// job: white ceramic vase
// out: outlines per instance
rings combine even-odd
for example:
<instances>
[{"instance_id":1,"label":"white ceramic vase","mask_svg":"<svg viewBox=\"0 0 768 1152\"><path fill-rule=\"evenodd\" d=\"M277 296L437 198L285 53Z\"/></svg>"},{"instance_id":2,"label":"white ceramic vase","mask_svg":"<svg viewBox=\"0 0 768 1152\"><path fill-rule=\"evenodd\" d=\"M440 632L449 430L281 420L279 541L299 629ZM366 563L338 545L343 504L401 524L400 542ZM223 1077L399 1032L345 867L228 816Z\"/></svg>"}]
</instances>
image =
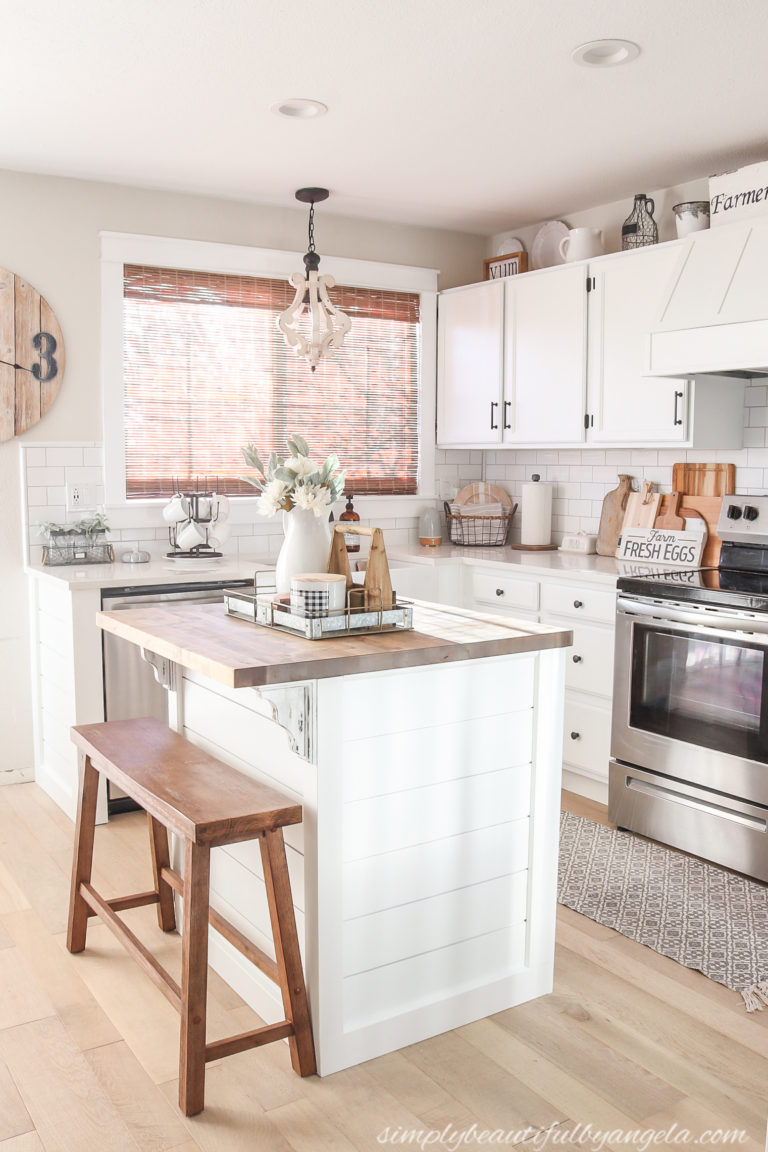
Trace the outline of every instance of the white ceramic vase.
<instances>
[{"instance_id":1,"label":"white ceramic vase","mask_svg":"<svg viewBox=\"0 0 768 1152\"><path fill-rule=\"evenodd\" d=\"M279 553L276 566L276 590L278 595L289 594L291 577L304 573L319 573L327 571L331 540L331 533L327 509L319 518L310 510L295 507L289 511L283 511L282 516L283 529L285 538Z\"/></svg>"}]
</instances>

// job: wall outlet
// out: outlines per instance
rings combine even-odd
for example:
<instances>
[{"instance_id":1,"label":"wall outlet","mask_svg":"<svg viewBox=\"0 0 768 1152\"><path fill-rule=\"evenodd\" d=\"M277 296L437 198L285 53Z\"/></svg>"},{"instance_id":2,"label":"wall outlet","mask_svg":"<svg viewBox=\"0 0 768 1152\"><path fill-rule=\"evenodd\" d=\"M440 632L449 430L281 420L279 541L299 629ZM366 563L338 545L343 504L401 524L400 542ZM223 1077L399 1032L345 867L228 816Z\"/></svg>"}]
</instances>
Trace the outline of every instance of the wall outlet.
<instances>
[{"instance_id":1,"label":"wall outlet","mask_svg":"<svg viewBox=\"0 0 768 1152\"><path fill-rule=\"evenodd\" d=\"M76 483L69 483L66 489L66 508L67 512L81 513L94 508L94 489L92 485Z\"/></svg>"}]
</instances>

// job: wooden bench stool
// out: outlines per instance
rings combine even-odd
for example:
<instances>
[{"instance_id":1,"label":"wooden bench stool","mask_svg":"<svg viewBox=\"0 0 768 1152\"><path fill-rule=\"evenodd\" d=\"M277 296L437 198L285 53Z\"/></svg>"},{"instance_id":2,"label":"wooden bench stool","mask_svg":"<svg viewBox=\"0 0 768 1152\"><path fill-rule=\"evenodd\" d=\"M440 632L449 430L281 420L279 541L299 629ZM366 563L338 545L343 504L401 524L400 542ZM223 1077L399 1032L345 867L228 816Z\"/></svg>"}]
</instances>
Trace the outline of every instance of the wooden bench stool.
<instances>
[{"instance_id":1,"label":"wooden bench stool","mask_svg":"<svg viewBox=\"0 0 768 1152\"><path fill-rule=\"evenodd\" d=\"M288 797L220 762L156 720L139 718L73 727L72 739L85 754L85 768L79 801L70 900L67 946L71 953L81 952L85 948L88 917L98 914L179 1012L181 1018L180 1041L179 1106L187 1116L195 1115L204 1108L205 1065L208 1061L288 1037L293 1068L301 1077L315 1073L316 1064L282 831L283 826L302 822L302 808ZM153 891L106 900L90 884L99 772L115 783L147 811L154 878ZM208 923L280 987L286 1020L206 1044ZM209 906L210 848L259 838L276 958L275 962ZM159 926L166 932L176 930L173 890L184 898L181 988L116 913L156 902ZM170 865L168 829L183 839L184 873L183 879Z\"/></svg>"}]
</instances>

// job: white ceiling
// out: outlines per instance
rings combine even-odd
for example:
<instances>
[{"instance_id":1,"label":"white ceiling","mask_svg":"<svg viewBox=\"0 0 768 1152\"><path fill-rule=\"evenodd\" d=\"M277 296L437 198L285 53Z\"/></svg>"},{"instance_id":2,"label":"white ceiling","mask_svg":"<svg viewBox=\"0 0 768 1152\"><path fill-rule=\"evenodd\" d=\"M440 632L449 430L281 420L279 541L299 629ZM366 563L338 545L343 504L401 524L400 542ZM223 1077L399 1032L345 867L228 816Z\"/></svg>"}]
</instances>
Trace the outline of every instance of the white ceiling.
<instances>
[{"instance_id":1,"label":"white ceiling","mask_svg":"<svg viewBox=\"0 0 768 1152\"><path fill-rule=\"evenodd\" d=\"M768 4L762 0L398 0L3 0L0 48L0 167L202 193L288 206L301 185L326 185L333 193L325 212L489 234L719 171L768 156ZM570 53L579 43L605 36L635 40L643 49L639 60L622 68L588 69L571 63ZM328 116L307 122L276 117L269 105L289 97L315 98L330 106Z\"/></svg>"}]
</instances>

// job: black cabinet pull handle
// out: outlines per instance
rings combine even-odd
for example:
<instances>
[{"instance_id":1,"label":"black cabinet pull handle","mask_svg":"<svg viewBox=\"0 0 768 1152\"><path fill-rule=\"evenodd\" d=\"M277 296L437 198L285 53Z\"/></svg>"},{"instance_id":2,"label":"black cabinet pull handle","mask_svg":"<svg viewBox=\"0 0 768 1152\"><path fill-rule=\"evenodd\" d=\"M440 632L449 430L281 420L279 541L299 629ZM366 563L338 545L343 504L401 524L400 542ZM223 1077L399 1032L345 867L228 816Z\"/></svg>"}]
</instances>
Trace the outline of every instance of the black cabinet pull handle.
<instances>
[{"instance_id":1,"label":"black cabinet pull handle","mask_svg":"<svg viewBox=\"0 0 768 1152\"><path fill-rule=\"evenodd\" d=\"M682 417L678 416L678 402L683 399L684 393L676 390L674 394L674 425L682 425L683 421Z\"/></svg>"},{"instance_id":2,"label":"black cabinet pull handle","mask_svg":"<svg viewBox=\"0 0 768 1152\"><path fill-rule=\"evenodd\" d=\"M504 589L498 587L495 591L496 597L500 597L504 595Z\"/></svg>"},{"instance_id":3,"label":"black cabinet pull handle","mask_svg":"<svg viewBox=\"0 0 768 1152\"><path fill-rule=\"evenodd\" d=\"M511 426L508 422L508 411L511 406L511 401L504 401L503 406L503 430L511 430Z\"/></svg>"},{"instance_id":4,"label":"black cabinet pull handle","mask_svg":"<svg viewBox=\"0 0 768 1152\"><path fill-rule=\"evenodd\" d=\"M573 662L577 664L581 662L583 658L579 655L573 655L572 660Z\"/></svg>"},{"instance_id":5,"label":"black cabinet pull handle","mask_svg":"<svg viewBox=\"0 0 768 1152\"><path fill-rule=\"evenodd\" d=\"M498 424L494 422L494 408L498 406L498 402L490 402L490 426L492 430L498 429Z\"/></svg>"},{"instance_id":6,"label":"black cabinet pull handle","mask_svg":"<svg viewBox=\"0 0 768 1152\"><path fill-rule=\"evenodd\" d=\"M576 731L572 731L570 734L571 739L575 741L576 740L580 739L580 733Z\"/></svg>"},{"instance_id":7,"label":"black cabinet pull handle","mask_svg":"<svg viewBox=\"0 0 768 1152\"><path fill-rule=\"evenodd\" d=\"M583 603L582 601L577 599L573 603L573 607L577 609L583 607Z\"/></svg>"}]
</instances>

